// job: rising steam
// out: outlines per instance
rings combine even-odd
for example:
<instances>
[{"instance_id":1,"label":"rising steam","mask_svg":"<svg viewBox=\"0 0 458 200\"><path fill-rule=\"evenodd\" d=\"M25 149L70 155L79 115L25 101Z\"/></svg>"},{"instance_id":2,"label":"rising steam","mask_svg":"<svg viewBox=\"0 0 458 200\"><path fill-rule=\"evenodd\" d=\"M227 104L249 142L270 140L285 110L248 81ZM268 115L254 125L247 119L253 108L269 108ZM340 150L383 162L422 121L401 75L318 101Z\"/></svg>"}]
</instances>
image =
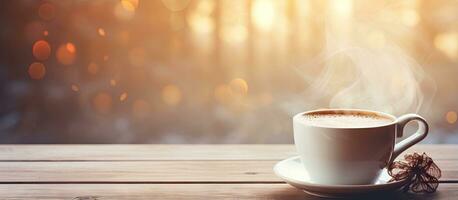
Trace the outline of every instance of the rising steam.
<instances>
[{"instance_id":1,"label":"rising steam","mask_svg":"<svg viewBox=\"0 0 458 200\"><path fill-rule=\"evenodd\" d=\"M379 42L371 40L365 40L365 35L359 35L353 32L349 35L353 37L340 38L328 30L326 41L326 49L316 60L309 65L322 65L322 70L317 76L313 77L308 76L309 86L305 93L307 105L311 110L318 107L341 108L354 108L375 110L390 113L397 115L410 112L420 113L427 110L435 92L435 84L416 61L410 57L399 47L386 41Z\"/></svg>"}]
</instances>

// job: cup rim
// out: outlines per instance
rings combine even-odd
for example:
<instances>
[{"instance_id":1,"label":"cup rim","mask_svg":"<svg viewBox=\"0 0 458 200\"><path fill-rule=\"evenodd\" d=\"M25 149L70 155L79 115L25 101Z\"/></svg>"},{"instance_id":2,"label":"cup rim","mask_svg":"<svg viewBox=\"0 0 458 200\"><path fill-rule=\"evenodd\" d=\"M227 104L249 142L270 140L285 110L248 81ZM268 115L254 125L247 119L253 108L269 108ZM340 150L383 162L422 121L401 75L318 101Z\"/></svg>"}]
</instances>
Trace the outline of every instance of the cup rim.
<instances>
[{"instance_id":1,"label":"cup rim","mask_svg":"<svg viewBox=\"0 0 458 200\"><path fill-rule=\"evenodd\" d=\"M316 109L298 113L294 115L293 120L294 123L300 123L306 126L313 127L321 128L340 129L365 129L378 128L391 126L397 123L397 118L393 115L383 112L364 109L350 109L342 108L336 109L329 108L325 109ZM352 113L350 112L363 113L368 113L373 114L391 119L393 121L392 122L385 124L381 125L377 125L360 127L336 127L326 126L312 125L308 125L298 121L298 118L304 115L313 113L317 113L320 112L332 112L343 113L347 112Z\"/></svg>"}]
</instances>

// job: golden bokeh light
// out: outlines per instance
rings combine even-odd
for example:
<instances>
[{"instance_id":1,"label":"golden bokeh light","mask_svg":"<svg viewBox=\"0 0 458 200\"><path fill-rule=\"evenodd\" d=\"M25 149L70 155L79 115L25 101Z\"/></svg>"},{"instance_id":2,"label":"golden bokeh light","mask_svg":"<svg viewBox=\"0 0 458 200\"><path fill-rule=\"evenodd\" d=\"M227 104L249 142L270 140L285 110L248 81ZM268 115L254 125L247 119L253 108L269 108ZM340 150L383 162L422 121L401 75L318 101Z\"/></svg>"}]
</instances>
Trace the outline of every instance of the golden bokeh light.
<instances>
[{"instance_id":1,"label":"golden bokeh light","mask_svg":"<svg viewBox=\"0 0 458 200\"><path fill-rule=\"evenodd\" d=\"M174 12L184 10L188 5L190 1L191 0L162 0L162 2L167 9Z\"/></svg>"},{"instance_id":2,"label":"golden bokeh light","mask_svg":"<svg viewBox=\"0 0 458 200\"><path fill-rule=\"evenodd\" d=\"M35 42L32 48L32 52L34 56L37 60L43 61L48 59L51 53L51 48L48 42L44 40L39 40Z\"/></svg>"},{"instance_id":3,"label":"golden bokeh light","mask_svg":"<svg viewBox=\"0 0 458 200\"><path fill-rule=\"evenodd\" d=\"M76 49L73 43L69 42L66 44L66 49L71 53L75 53L76 51Z\"/></svg>"},{"instance_id":4,"label":"golden bokeh light","mask_svg":"<svg viewBox=\"0 0 458 200\"><path fill-rule=\"evenodd\" d=\"M79 86L75 84L72 84L71 87L72 91L77 92L80 90Z\"/></svg>"},{"instance_id":5,"label":"golden bokeh light","mask_svg":"<svg viewBox=\"0 0 458 200\"><path fill-rule=\"evenodd\" d=\"M127 92L123 92L120 96L119 99L121 102L126 100L128 96Z\"/></svg>"},{"instance_id":6,"label":"golden bokeh light","mask_svg":"<svg viewBox=\"0 0 458 200\"><path fill-rule=\"evenodd\" d=\"M89 64L87 68L88 72L93 75L97 74L99 70L99 67L96 63L92 62L90 63Z\"/></svg>"},{"instance_id":7,"label":"golden bokeh light","mask_svg":"<svg viewBox=\"0 0 458 200\"><path fill-rule=\"evenodd\" d=\"M202 34L208 34L214 31L215 28L214 21L212 14L214 11L215 6L215 2L212 0L202 0L197 2L197 4L194 12L189 12L188 17L187 15L186 19L190 27L195 33Z\"/></svg>"},{"instance_id":8,"label":"golden bokeh light","mask_svg":"<svg viewBox=\"0 0 458 200\"><path fill-rule=\"evenodd\" d=\"M113 104L112 97L111 95L105 92L100 92L93 98L92 102L94 110L98 113L102 114L106 114L110 112L112 108Z\"/></svg>"},{"instance_id":9,"label":"golden bokeh light","mask_svg":"<svg viewBox=\"0 0 458 200\"><path fill-rule=\"evenodd\" d=\"M141 119L145 118L149 115L151 111L151 107L149 103L146 101L142 99L138 99L134 101L132 105L132 112L133 116Z\"/></svg>"},{"instance_id":10,"label":"golden bokeh light","mask_svg":"<svg viewBox=\"0 0 458 200\"><path fill-rule=\"evenodd\" d=\"M408 9L403 11L401 17L402 22L407 26L411 26L412 27L418 24L420 20L420 16L419 16L418 12L412 9Z\"/></svg>"},{"instance_id":11,"label":"golden bokeh light","mask_svg":"<svg viewBox=\"0 0 458 200\"><path fill-rule=\"evenodd\" d=\"M134 3L133 2L135 1L123 0L119 1L114 8L114 14L118 19L123 20L130 20L135 16L135 12L136 8Z\"/></svg>"},{"instance_id":12,"label":"golden bokeh light","mask_svg":"<svg viewBox=\"0 0 458 200\"><path fill-rule=\"evenodd\" d=\"M44 3L39 7L38 11L38 15L44 20L50 20L54 18L55 16L55 6L53 4L49 3Z\"/></svg>"},{"instance_id":13,"label":"golden bokeh light","mask_svg":"<svg viewBox=\"0 0 458 200\"><path fill-rule=\"evenodd\" d=\"M276 3L272 0L255 0L253 3L253 9L252 7L251 17L253 22L255 26L262 30L269 30L273 27L274 20L276 17L276 12L274 3Z\"/></svg>"},{"instance_id":14,"label":"golden bokeh light","mask_svg":"<svg viewBox=\"0 0 458 200\"><path fill-rule=\"evenodd\" d=\"M233 127L241 119L256 120L256 115L262 115L280 123L287 122L288 116L283 114L296 108L327 107L363 107L398 115L437 106L427 117L440 133L458 131L458 80L454 78L458 69L458 6L447 5L451 0L443 2L431 2L424 0L383 1L331 0L142 0L62 1L54 0L22 1L4 4L6 25L1 31L4 37L4 69L0 69L0 76L4 76L19 96L27 90L26 104L37 102L46 108L38 111L50 112L50 120L61 107L72 108L66 115L74 115L69 123L73 121L87 132L86 139L93 139L101 124L108 126L102 130L113 134L100 134L98 138L113 142L133 142L144 141L172 143L188 140L192 135L183 134L190 128L208 142L288 142L289 138L275 141L286 128L281 123L263 127L269 135L261 138L255 135L235 135L257 129L264 124L249 121L241 126ZM217 124L198 126L190 119L197 111L205 122ZM73 125L52 126L57 134L63 131L76 132ZM182 124L171 128L168 122L174 120ZM214 129L220 130L222 136L214 135ZM22 111L36 110L33 106ZM61 106L51 106L58 101Z\"/></svg>"},{"instance_id":15,"label":"golden bokeh light","mask_svg":"<svg viewBox=\"0 0 458 200\"><path fill-rule=\"evenodd\" d=\"M214 29L213 19L209 17L207 17L196 15L192 15L188 17L188 22L192 30L197 33L202 34L207 34L213 32L215 28Z\"/></svg>"},{"instance_id":16,"label":"golden bokeh light","mask_svg":"<svg viewBox=\"0 0 458 200\"><path fill-rule=\"evenodd\" d=\"M138 8L139 4L139 0L123 0L126 1L132 2L130 3L136 8Z\"/></svg>"},{"instance_id":17,"label":"golden bokeh light","mask_svg":"<svg viewBox=\"0 0 458 200\"><path fill-rule=\"evenodd\" d=\"M137 0L121 0L121 4L123 8L129 11L135 11L138 7L139 1Z\"/></svg>"},{"instance_id":18,"label":"golden bokeh light","mask_svg":"<svg viewBox=\"0 0 458 200\"><path fill-rule=\"evenodd\" d=\"M69 65L73 64L76 58L76 50L75 46L71 43L67 43L58 47L56 54L56 57L59 62L64 65Z\"/></svg>"},{"instance_id":19,"label":"golden bokeh light","mask_svg":"<svg viewBox=\"0 0 458 200\"><path fill-rule=\"evenodd\" d=\"M46 73L46 69L44 65L43 64L38 62L35 62L31 64L28 69L28 73L31 79L38 80L43 79Z\"/></svg>"},{"instance_id":20,"label":"golden bokeh light","mask_svg":"<svg viewBox=\"0 0 458 200\"><path fill-rule=\"evenodd\" d=\"M111 79L110 81L110 85L114 87L115 86L117 85L117 81L115 79Z\"/></svg>"},{"instance_id":21,"label":"golden bokeh light","mask_svg":"<svg viewBox=\"0 0 458 200\"><path fill-rule=\"evenodd\" d=\"M102 28L98 28L98 30L97 31L100 36L105 36L106 34L105 30Z\"/></svg>"},{"instance_id":22,"label":"golden bokeh light","mask_svg":"<svg viewBox=\"0 0 458 200\"><path fill-rule=\"evenodd\" d=\"M236 103L243 97L247 95L248 91L248 85L247 83L244 79L240 78L236 78L232 80L231 80L229 84L222 84L217 86L214 91L214 96L217 101L222 104L227 104Z\"/></svg>"},{"instance_id":23,"label":"golden bokeh light","mask_svg":"<svg viewBox=\"0 0 458 200\"><path fill-rule=\"evenodd\" d=\"M448 57L453 60L458 60L458 32L454 32L453 31L449 32L446 32L438 34L434 39L434 46Z\"/></svg>"},{"instance_id":24,"label":"golden bokeh light","mask_svg":"<svg viewBox=\"0 0 458 200\"><path fill-rule=\"evenodd\" d=\"M162 90L162 99L164 102L165 103L170 106L174 106L180 103L182 99L182 93L180 89L175 85L166 85Z\"/></svg>"},{"instance_id":25,"label":"golden bokeh light","mask_svg":"<svg viewBox=\"0 0 458 200\"><path fill-rule=\"evenodd\" d=\"M351 0L329 0L328 2L330 9L331 15L338 17L348 17L352 15L353 9L353 1Z\"/></svg>"},{"instance_id":26,"label":"golden bokeh light","mask_svg":"<svg viewBox=\"0 0 458 200\"><path fill-rule=\"evenodd\" d=\"M234 1L226 1L222 2L222 6L227 9L222 9L218 23L221 24L221 28L219 32L219 38L228 44L238 44L243 43L247 39L248 35L248 28L247 30L248 23L248 19L249 15L247 15L249 11L247 5L246 7L243 0L236 0L238 1L232 0Z\"/></svg>"},{"instance_id":27,"label":"golden bokeh light","mask_svg":"<svg viewBox=\"0 0 458 200\"><path fill-rule=\"evenodd\" d=\"M195 12L198 13L206 15L210 15L214 12L215 8L215 1L211 0L199 0L196 5Z\"/></svg>"},{"instance_id":28,"label":"golden bokeh light","mask_svg":"<svg viewBox=\"0 0 458 200\"><path fill-rule=\"evenodd\" d=\"M445 117L447 122L450 124L452 124L456 123L457 119L458 121L458 116L456 112L454 111L451 111L447 112Z\"/></svg>"},{"instance_id":29,"label":"golden bokeh light","mask_svg":"<svg viewBox=\"0 0 458 200\"><path fill-rule=\"evenodd\" d=\"M239 96L243 96L247 95L248 91L248 85L246 81L244 79L240 78L235 78L237 79L233 79L229 84L229 87L232 94Z\"/></svg>"}]
</instances>

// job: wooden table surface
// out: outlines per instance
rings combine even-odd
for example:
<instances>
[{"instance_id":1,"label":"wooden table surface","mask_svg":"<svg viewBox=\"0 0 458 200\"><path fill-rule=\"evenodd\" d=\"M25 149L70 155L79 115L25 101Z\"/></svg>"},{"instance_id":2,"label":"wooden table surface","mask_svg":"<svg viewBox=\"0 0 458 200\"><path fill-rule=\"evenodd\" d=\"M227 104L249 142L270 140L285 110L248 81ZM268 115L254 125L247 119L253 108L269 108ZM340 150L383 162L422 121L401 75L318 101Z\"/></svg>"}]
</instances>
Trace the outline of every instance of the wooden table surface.
<instances>
[{"instance_id":1,"label":"wooden table surface","mask_svg":"<svg viewBox=\"0 0 458 200\"><path fill-rule=\"evenodd\" d=\"M72 200L153 199L318 199L288 185L274 175L272 169L274 164L283 159L296 155L294 145L0 145L0 199L14 200L19 199ZM393 194L386 196L377 196L381 199L458 199L458 145L417 145L408 151L425 152L433 158L443 172L441 183L436 193L427 195Z\"/></svg>"}]
</instances>

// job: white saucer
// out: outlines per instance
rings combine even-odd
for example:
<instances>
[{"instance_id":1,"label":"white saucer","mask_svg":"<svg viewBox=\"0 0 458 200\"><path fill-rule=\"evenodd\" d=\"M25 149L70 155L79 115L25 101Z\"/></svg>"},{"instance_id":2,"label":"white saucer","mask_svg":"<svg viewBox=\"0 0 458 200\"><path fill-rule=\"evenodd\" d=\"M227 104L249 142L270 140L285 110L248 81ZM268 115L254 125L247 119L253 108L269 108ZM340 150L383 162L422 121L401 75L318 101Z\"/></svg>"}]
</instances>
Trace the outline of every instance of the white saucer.
<instances>
[{"instance_id":1,"label":"white saucer","mask_svg":"<svg viewBox=\"0 0 458 200\"><path fill-rule=\"evenodd\" d=\"M374 192L382 192L395 191L401 188L408 180L404 180L391 182L387 182L392 178L388 174L386 168L383 171L378 179L375 184L365 185L327 185L312 183L310 182L309 177L300 160L299 156L295 156L281 161L277 163L274 167L275 174L281 178L289 184L310 194L315 196L336 198L342 197L346 197L356 195L362 195Z\"/></svg>"}]
</instances>

